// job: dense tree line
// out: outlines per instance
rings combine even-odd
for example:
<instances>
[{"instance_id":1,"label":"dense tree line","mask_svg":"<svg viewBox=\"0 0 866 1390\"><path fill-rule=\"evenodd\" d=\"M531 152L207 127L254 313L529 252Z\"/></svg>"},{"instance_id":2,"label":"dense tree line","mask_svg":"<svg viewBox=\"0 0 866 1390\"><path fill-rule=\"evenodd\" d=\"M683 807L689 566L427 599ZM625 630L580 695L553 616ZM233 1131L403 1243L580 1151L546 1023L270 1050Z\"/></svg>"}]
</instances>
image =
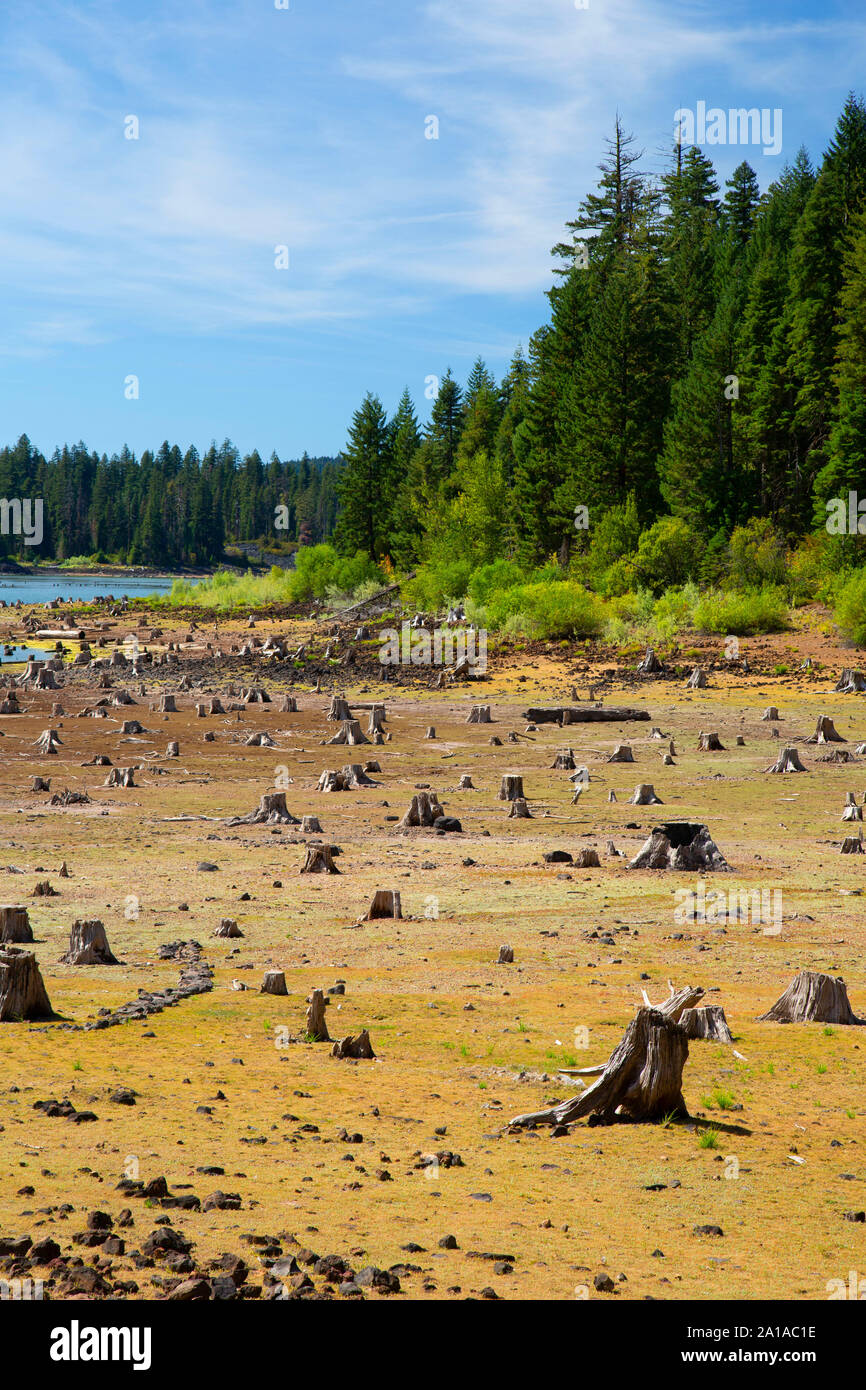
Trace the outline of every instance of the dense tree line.
<instances>
[{"instance_id":1,"label":"dense tree line","mask_svg":"<svg viewBox=\"0 0 866 1390\"><path fill-rule=\"evenodd\" d=\"M710 558L725 548L736 526L764 517L784 536L801 536L827 521L826 500L866 486L866 107L851 95L817 171L802 149L762 195L753 169L743 161L722 189L711 162L700 149L674 144L666 172L652 179L618 119L603 162L597 189L585 198L554 252L556 282L549 292L550 316L498 384L479 360L464 389L446 373L426 428L420 428L408 391L390 420L377 396L368 395L354 416L338 486L342 505L335 538L347 552L360 548L403 565L426 559L469 556L478 565L505 557L530 565L583 548L599 521L616 513L624 527L644 531L663 516L679 518ZM589 508L590 532L575 529L575 507Z\"/></svg>"},{"instance_id":2,"label":"dense tree line","mask_svg":"<svg viewBox=\"0 0 866 1390\"><path fill-rule=\"evenodd\" d=\"M0 554L28 559L90 556L152 566L207 566L222 560L226 546L241 542L263 542L266 546L289 540L311 545L331 534L338 506L336 483L341 463L331 457L282 461L274 454L266 464L256 451L242 458L231 441L213 445L201 456L193 447L184 452L166 441L157 452L146 451L138 458L126 448L111 458L88 451L84 444L61 447L47 460L23 435L14 446L0 449L0 498L43 499L43 540L38 547L24 544L22 537L0 534Z\"/></svg>"}]
</instances>

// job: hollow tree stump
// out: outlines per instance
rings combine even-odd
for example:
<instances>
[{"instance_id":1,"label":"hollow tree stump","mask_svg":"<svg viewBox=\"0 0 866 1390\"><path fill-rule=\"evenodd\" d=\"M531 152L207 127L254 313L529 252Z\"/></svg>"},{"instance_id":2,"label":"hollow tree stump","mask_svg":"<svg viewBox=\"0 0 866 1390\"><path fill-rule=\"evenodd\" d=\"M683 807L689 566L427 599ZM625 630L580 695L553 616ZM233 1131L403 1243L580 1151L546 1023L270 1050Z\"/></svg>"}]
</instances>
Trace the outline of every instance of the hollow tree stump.
<instances>
[{"instance_id":1,"label":"hollow tree stump","mask_svg":"<svg viewBox=\"0 0 866 1390\"><path fill-rule=\"evenodd\" d=\"M383 919L402 919L401 900L400 891L380 889L376 890L364 920L369 921Z\"/></svg>"},{"instance_id":2,"label":"hollow tree stump","mask_svg":"<svg viewBox=\"0 0 866 1390\"><path fill-rule=\"evenodd\" d=\"M800 1022L818 1022L826 1024L863 1025L865 1021L856 1017L852 1011L844 981L841 977L832 977L824 973L805 970L799 972L776 1003L758 1020L783 1023Z\"/></svg>"},{"instance_id":3,"label":"hollow tree stump","mask_svg":"<svg viewBox=\"0 0 866 1390\"><path fill-rule=\"evenodd\" d=\"M309 1040L315 1042L326 1042L331 1041L328 1031L325 1017L326 1001L325 995L321 989L314 989L308 998L308 1007L306 1013L306 1033Z\"/></svg>"},{"instance_id":4,"label":"hollow tree stump","mask_svg":"<svg viewBox=\"0 0 866 1390\"><path fill-rule=\"evenodd\" d=\"M274 970L269 970L265 974L262 984L260 988L260 992L279 996L286 996L288 993L284 971Z\"/></svg>"},{"instance_id":5,"label":"hollow tree stump","mask_svg":"<svg viewBox=\"0 0 866 1390\"><path fill-rule=\"evenodd\" d=\"M375 1058L368 1030L364 1029L361 1033L334 1042L331 1052L332 1057L342 1059L371 1060Z\"/></svg>"},{"instance_id":6,"label":"hollow tree stump","mask_svg":"<svg viewBox=\"0 0 866 1390\"><path fill-rule=\"evenodd\" d=\"M0 951L0 1022L49 1019L54 1015L35 955L13 946L1 946Z\"/></svg>"},{"instance_id":7,"label":"hollow tree stump","mask_svg":"<svg viewBox=\"0 0 866 1390\"><path fill-rule=\"evenodd\" d=\"M333 845L309 845L306 850L305 860L300 870L301 874L317 873L340 874L339 870L333 861Z\"/></svg>"},{"instance_id":8,"label":"hollow tree stump","mask_svg":"<svg viewBox=\"0 0 866 1390\"><path fill-rule=\"evenodd\" d=\"M512 801L525 800L522 777L515 774L505 774L502 778L498 799Z\"/></svg>"},{"instance_id":9,"label":"hollow tree stump","mask_svg":"<svg viewBox=\"0 0 866 1390\"><path fill-rule=\"evenodd\" d=\"M26 906L12 905L1 905L0 910L0 944L25 944L32 943L34 939Z\"/></svg>"},{"instance_id":10,"label":"hollow tree stump","mask_svg":"<svg viewBox=\"0 0 866 1390\"><path fill-rule=\"evenodd\" d=\"M78 919L73 924L70 934L69 949L60 959L63 963L76 966L115 965L120 964L111 951L104 925L100 920L82 920Z\"/></svg>"}]
</instances>

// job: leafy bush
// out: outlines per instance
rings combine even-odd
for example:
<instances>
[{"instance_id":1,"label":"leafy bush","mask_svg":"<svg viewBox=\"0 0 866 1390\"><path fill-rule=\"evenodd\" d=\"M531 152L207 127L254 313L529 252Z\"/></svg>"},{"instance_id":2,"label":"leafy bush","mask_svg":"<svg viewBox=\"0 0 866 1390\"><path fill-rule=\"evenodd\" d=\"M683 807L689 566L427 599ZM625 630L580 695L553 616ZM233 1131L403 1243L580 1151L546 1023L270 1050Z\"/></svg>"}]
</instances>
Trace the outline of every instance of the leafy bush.
<instances>
[{"instance_id":1,"label":"leafy bush","mask_svg":"<svg viewBox=\"0 0 866 1390\"><path fill-rule=\"evenodd\" d=\"M734 586L742 589L759 587L764 584L781 585L786 581L786 544L769 519L754 517L746 525L737 527L732 533L729 545L729 579Z\"/></svg>"},{"instance_id":2,"label":"leafy bush","mask_svg":"<svg viewBox=\"0 0 866 1390\"><path fill-rule=\"evenodd\" d=\"M835 619L844 636L858 645L866 645L866 568L855 572L841 584L836 595L834 614Z\"/></svg>"},{"instance_id":3,"label":"leafy bush","mask_svg":"<svg viewBox=\"0 0 866 1390\"><path fill-rule=\"evenodd\" d=\"M497 589L506 589L523 581L525 577L520 567L512 561L500 559L489 564L483 565L474 571L468 583L467 595L475 603L481 605L485 603L491 592Z\"/></svg>"},{"instance_id":4,"label":"leafy bush","mask_svg":"<svg viewBox=\"0 0 866 1390\"><path fill-rule=\"evenodd\" d=\"M681 585L698 573L704 544L692 527L679 517L663 517L643 533L639 541L636 562L636 570L639 580L658 594L671 587Z\"/></svg>"},{"instance_id":5,"label":"leafy bush","mask_svg":"<svg viewBox=\"0 0 866 1390\"><path fill-rule=\"evenodd\" d=\"M604 617L602 605L598 598L570 580L556 583L537 583L521 584L492 592L484 609L486 624L492 629L539 639L547 639L596 636L603 629Z\"/></svg>"},{"instance_id":6,"label":"leafy bush","mask_svg":"<svg viewBox=\"0 0 866 1390\"><path fill-rule=\"evenodd\" d=\"M694 605L692 620L697 630L706 633L747 635L785 630L787 626L788 605L783 590L774 586L764 586L760 588L733 592L709 590Z\"/></svg>"},{"instance_id":7,"label":"leafy bush","mask_svg":"<svg viewBox=\"0 0 866 1390\"><path fill-rule=\"evenodd\" d=\"M602 575L616 563L633 555L637 550L640 538L640 527L634 495L630 494L624 505L611 507L593 527L589 553L590 572L597 583Z\"/></svg>"},{"instance_id":8,"label":"leafy bush","mask_svg":"<svg viewBox=\"0 0 866 1390\"><path fill-rule=\"evenodd\" d=\"M436 610L442 608L448 601L462 599L467 592L472 572L471 561L467 558L448 561L439 561L419 566L415 576L402 584L401 595L407 604L421 610Z\"/></svg>"}]
</instances>

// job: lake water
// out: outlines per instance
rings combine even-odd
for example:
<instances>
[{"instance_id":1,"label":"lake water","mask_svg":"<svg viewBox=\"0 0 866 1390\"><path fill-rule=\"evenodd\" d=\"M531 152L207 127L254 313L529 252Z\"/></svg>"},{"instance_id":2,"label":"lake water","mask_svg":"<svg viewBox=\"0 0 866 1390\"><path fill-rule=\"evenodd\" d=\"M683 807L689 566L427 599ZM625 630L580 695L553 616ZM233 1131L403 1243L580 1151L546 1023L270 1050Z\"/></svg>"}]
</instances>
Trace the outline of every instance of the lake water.
<instances>
[{"instance_id":1,"label":"lake water","mask_svg":"<svg viewBox=\"0 0 866 1390\"><path fill-rule=\"evenodd\" d=\"M164 593L170 590L174 577L154 577L118 575L82 575L71 572L57 572L38 576L6 574L0 574L0 600L13 604L20 600L24 603L45 603L55 598L77 602L91 601L100 596L113 595L116 599L126 595L129 599Z\"/></svg>"}]
</instances>

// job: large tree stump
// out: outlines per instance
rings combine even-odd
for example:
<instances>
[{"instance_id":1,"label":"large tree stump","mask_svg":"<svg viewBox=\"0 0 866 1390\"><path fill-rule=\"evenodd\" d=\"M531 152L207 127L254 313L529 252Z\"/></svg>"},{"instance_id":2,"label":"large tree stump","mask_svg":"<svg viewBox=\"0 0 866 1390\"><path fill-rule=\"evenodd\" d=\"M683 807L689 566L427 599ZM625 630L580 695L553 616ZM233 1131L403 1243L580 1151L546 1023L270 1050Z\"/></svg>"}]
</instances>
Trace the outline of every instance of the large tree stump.
<instances>
[{"instance_id":1,"label":"large tree stump","mask_svg":"<svg viewBox=\"0 0 866 1390\"><path fill-rule=\"evenodd\" d=\"M110 949L104 925L100 920L84 920L76 919L71 929L68 951L60 958L63 963L76 966L115 965L120 964Z\"/></svg>"},{"instance_id":2,"label":"large tree stump","mask_svg":"<svg viewBox=\"0 0 866 1390\"><path fill-rule=\"evenodd\" d=\"M612 754L609 755L606 761L610 763L634 763L633 751L629 745L617 745Z\"/></svg>"},{"instance_id":3,"label":"large tree stump","mask_svg":"<svg viewBox=\"0 0 866 1390\"><path fill-rule=\"evenodd\" d=\"M712 1005L686 1009L681 1016L681 1024L689 1038L732 1044L733 1040L723 1008L719 1006Z\"/></svg>"},{"instance_id":4,"label":"large tree stump","mask_svg":"<svg viewBox=\"0 0 866 1390\"><path fill-rule=\"evenodd\" d=\"M840 853L845 854L864 854L862 830L859 837L846 837L843 841L841 846Z\"/></svg>"},{"instance_id":5,"label":"large tree stump","mask_svg":"<svg viewBox=\"0 0 866 1390\"><path fill-rule=\"evenodd\" d=\"M113 767L103 785L105 788L121 787L126 788L135 788L134 775L135 767L120 768L122 767Z\"/></svg>"},{"instance_id":6,"label":"large tree stump","mask_svg":"<svg viewBox=\"0 0 866 1390\"><path fill-rule=\"evenodd\" d=\"M431 827L435 820L443 816L444 812L435 793L421 791L413 796L409 806L398 826L399 830L420 827Z\"/></svg>"},{"instance_id":7,"label":"large tree stump","mask_svg":"<svg viewBox=\"0 0 866 1390\"><path fill-rule=\"evenodd\" d=\"M2 946L0 950L0 1022L12 1022L54 1018L54 1012L50 1003L35 955L13 946Z\"/></svg>"},{"instance_id":8,"label":"large tree stump","mask_svg":"<svg viewBox=\"0 0 866 1390\"><path fill-rule=\"evenodd\" d=\"M638 784L635 789L634 793L628 804L639 805L664 804L656 795L652 784Z\"/></svg>"},{"instance_id":9,"label":"large tree stump","mask_svg":"<svg viewBox=\"0 0 866 1390\"><path fill-rule=\"evenodd\" d=\"M475 789L472 779L471 774L461 774L457 790L466 790Z\"/></svg>"},{"instance_id":10,"label":"large tree stump","mask_svg":"<svg viewBox=\"0 0 866 1390\"><path fill-rule=\"evenodd\" d=\"M765 769L766 774L785 774L809 771L801 761L798 750L794 746L783 747L775 763Z\"/></svg>"},{"instance_id":11,"label":"large tree stump","mask_svg":"<svg viewBox=\"0 0 866 1390\"><path fill-rule=\"evenodd\" d=\"M708 732L700 731L697 747L699 751L726 751L724 746L721 742L717 732Z\"/></svg>"},{"instance_id":12,"label":"large tree stump","mask_svg":"<svg viewBox=\"0 0 866 1390\"><path fill-rule=\"evenodd\" d=\"M834 688L835 692L844 693L866 693L866 678L861 672L848 668L844 668L837 684Z\"/></svg>"},{"instance_id":13,"label":"large tree stump","mask_svg":"<svg viewBox=\"0 0 866 1390\"><path fill-rule=\"evenodd\" d=\"M330 739L326 741L330 745L357 745L368 744L369 740L361 730L359 721L355 719L349 719L342 722L341 729Z\"/></svg>"},{"instance_id":14,"label":"large tree stump","mask_svg":"<svg viewBox=\"0 0 866 1390\"><path fill-rule=\"evenodd\" d=\"M286 800L286 793L282 791L275 791L262 794L258 809L243 817L234 817L226 823L230 826L235 826L243 824L288 824L295 825L299 824L299 820L288 811Z\"/></svg>"},{"instance_id":15,"label":"large tree stump","mask_svg":"<svg viewBox=\"0 0 866 1390\"><path fill-rule=\"evenodd\" d=\"M761 717L762 722L775 722L779 721L779 712L777 707L773 706L769 706L765 710Z\"/></svg>"},{"instance_id":16,"label":"large tree stump","mask_svg":"<svg viewBox=\"0 0 866 1390\"><path fill-rule=\"evenodd\" d=\"M284 972L277 970L268 970L265 975L259 992L280 996L286 996L288 993Z\"/></svg>"},{"instance_id":17,"label":"large tree stump","mask_svg":"<svg viewBox=\"0 0 866 1390\"><path fill-rule=\"evenodd\" d=\"M654 674L662 672L664 668L662 664L656 656L653 647L648 647L644 657L637 667L638 674Z\"/></svg>"},{"instance_id":18,"label":"large tree stump","mask_svg":"<svg viewBox=\"0 0 866 1390\"><path fill-rule=\"evenodd\" d=\"M318 817L314 815L306 815L302 817L301 826L301 833L306 834L321 833L322 828Z\"/></svg>"},{"instance_id":19,"label":"large tree stump","mask_svg":"<svg viewBox=\"0 0 866 1390\"><path fill-rule=\"evenodd\" d=\"M352 720L352 712L350 707L345 698L334 695L332 698L331 705L327 713L326 718L331 721L344 722Z\"/></svg>"},{"instance_id":20,"label":"large tree stump","mask_svg":"<svg viewBox=\"0 0 866 1390\"><path fill-rule=\"evenodd\" d=\"M308 998L308 1007L306 1013L306 1033L309 1040L315 1042L326 1042L331 1040L328 1031L325 1017L326 1001L325 995L321 989L314 989Z\"/></svg>"},{"instance_id":21,"label":"large tree stump","mask_svg":"<svg viewBox=\"0 0 866 1390\"><path fill-rule=\"evenodd\" d=\"M519 797L509 802L508 818L533 818L525 798Z\"/></svg>"},{"instance_id":22,"label":"large tree stump","mask_svg":"<svg viewBox=\"0 0 866 1390\"><path fill-rule=\"evenodd\" d=\"M241 938L245 935L234 919L223 918L213 933L213 936L219 938Z\"/></svg>"},{"instance_id":23,"label":"large tree stump","mask_svg":"<svg viewBox=\"0 0 866 1390\"><path fill-rule=\"evenodd\" d=\"M823 973L808 970L799 972L782 995L767 1013L759 1017L759 1021L769 1021L781 1023L802 1022L818 1022L826 1024L861 1025L866 1021L855 1016L851 1008L844 980L840 977L832 977Z\"/></svg>"},{"instance_id":24,"label":"large tree stump","mask_svg":"<svg viewBox=\"0 0 866 1390\"><path fill-rule=\"evenodd\" d=\"M62 742L56 730L50 728L45 730L36 740L34 746L42 753L48 755L56 755L57 747L62 746Z\"/></svg>"},{"instance_id":25,"label":"large tree stump","mask_svg":"<svg viewBox=\"0 0 866 1390\"><path fill-rule=\"evenodd\" d=\"M855 793L850 792L846 794L846 802L841 819L843 822L852 821L859 822L863 820L863 808L856 803Z\"/></svg>"},{"instance_id":26,"label":"large tree stump","mask_svg":"<svg viewBox=\"0 0 866 1390\"><path fill-rule=\"evenodd\" d=\"M306 851L305 861L300 870L301 874L317 873L340 874L339 870L333 861L333 845L308 845Z\"/></svg>"},{"instance_id":27,"label":"large tree stump","mask_svg":"<svg viewBox=\"0 0 866 1390\"><path fill-rule=\"evenodd\" d=\"M512 947L506 943L500 946L496 964L509 964L514 962L514 952Z\"/></svg>"},{"instance_id":28,"label":"large tree stump","mask_svg":"<svg viewBox=\"0 0 866 1390\"><path fill-rule=\"evenodd\" d=\"M174 694L163 694L158 700L154 707L157 712L168 713L177 712L176 700Z\"/></svg>"},{"instance_id":29,"label":"large tree stump","mask_svg":"<svg viewBox=\"0 0 866 1390\"><path fill-rule=\"evenodd\" d=\"M699 689L703 689L707 687L707 681L706 676L701 667L695 667L692 672L686 683L686 688Z\"/></svg>"},{"instance_id":30,"label":"large tree stump","mask_svg":"<svg viewBox=\"0 0 866 1390\"><path fill-rule=\"evenodd\" d=\"M382 919L402 919L401 900L400 891L380 889L376 890L365 918L368 921Z\"/></svg>"},{"instance_id":31,"label":"large tree stump","mask_svg":"<svg viewBox=\"0 0 866 1390\"><path fill-rule=\"evenodd\" d=\"M847 741L836 730L833 720L829 716L820 715L817 721L815 733L804 741L810 744L820 744L832 742L842 743Z\"/></svg>"},{"instance_id":32,"label":"large tree stump","mask_svg":"<svg viewBox=\"0 0 866 1390\"><path fill-rule=\"evenodd\" d=\"M491 705L479 705L472 707L466 721L468 723L491 723Z\"/></svg>"},{"instance_id":33,"label":"large tree stump","mask_svg":"<svg viewBox=\"0 0 866 1390\"><path fill-rule=\"evenodd\" d=\"M630 869L657 869L731 872L730 867L723 855L713 841L706 825L686 822L668 822L655 828L635 858L626 866Z\"/></svg>"},{"instance_id":34,"label":"large tree stump","mask_svg":"<svg viewBox=\"0 0 866 1390\"><path fill-rule=\"evenodd\" d=\"M567 1124L585 1116L598 1116L601 1123L612 1123L619 1113L637 1121L646 1121L670 1115L687 1115L682 1092L682 1073L688 1054L688 1039L684 1028L659 1009L641 1007L629 1025L623 1038L595 1082L582 1093L546 1110L516 1116L510 1123L515 1126Z\"/></svg>"},{"instance_id":35,"label":"large tree stump","mask_svg":"<svg viewBox=\"0 0 866 1390\"><path fill-rule=\"evenodd\" d=\"M560 749L555 758L554 762L551 766L552 770L574 770L576 765L572 748Z\"/></svg>"},{"instance_id":36,"label":"large tree stump","mask_svg":"<svg viewBox=\"0 0 866 1390\"><path fill-rule=\"evenodd\" d=\"M120 735L131 735L136 736L147 732L138 720L130 720L121 722Z\"/></svg>"},{"instance_id":37,"label":"large tree stump","mask_svg":"<svg viewBox=\"0 0 866 1390\"><path fill-rule=\"evenodd\" d=\"M267 732L252 732L244 741L244 745L249 747L254 746L272 748L277 746L275 742Z\"/></svg>"},{"instance_id":38,"label":"large tree stump","mask_svg":"<svg viewBox=\"0 0 866 1390\"><path fill-rule=\"evenodd\" d=\"M40 776L34 776L32 780L31 789L34 792L50 792L51 786L51 780Z\"/></svg>"},{"instance_id":39,"label":"large tree stump","mask_svg":"<svg viewBox=\"0 0 866 1390\"><path fill-rule=\"evenodd\" d=\"M340 776L343 781L346 790L351 790L363 787L369 787L379 785L367 776L361 764L350 764L343 767L340 771Z\"/></svg>"},{"instance_id":40,"label":"large tree stump","mask_svg":"<svg viewBox=\"0 0 866 1390\"><path fill-rule=\"evenodd\" d=\"M375 1054L373 1050L368 1030L364 1030L356 1036L350 1036L334 1042L331 1053L333 1057L342 1059L349 1058L359 1060L365 1059L370 1060L375 1059Z\"/></svg>"},{"instance_id":41,"label":"large tree stump","mask_svg":"<svg viewBox=\"0 0 866 1390\"><path fill-rule=\"evenodd\" d=\"M26 906L12 905L1 905L0 910L0 943L7 944L25 944L32 943L34 939Z\"/></svg>"},{"instance_id":42,"label":"large tree stump","mask_svg":"<svg viewBox=\"0 0 866 1390\"><path fill-rule=\"evenodd\" d=\"M522 777L515 774L505 774L502 778L498 799L512 801L525 800Z\"/></svg>"}]
</instances>

